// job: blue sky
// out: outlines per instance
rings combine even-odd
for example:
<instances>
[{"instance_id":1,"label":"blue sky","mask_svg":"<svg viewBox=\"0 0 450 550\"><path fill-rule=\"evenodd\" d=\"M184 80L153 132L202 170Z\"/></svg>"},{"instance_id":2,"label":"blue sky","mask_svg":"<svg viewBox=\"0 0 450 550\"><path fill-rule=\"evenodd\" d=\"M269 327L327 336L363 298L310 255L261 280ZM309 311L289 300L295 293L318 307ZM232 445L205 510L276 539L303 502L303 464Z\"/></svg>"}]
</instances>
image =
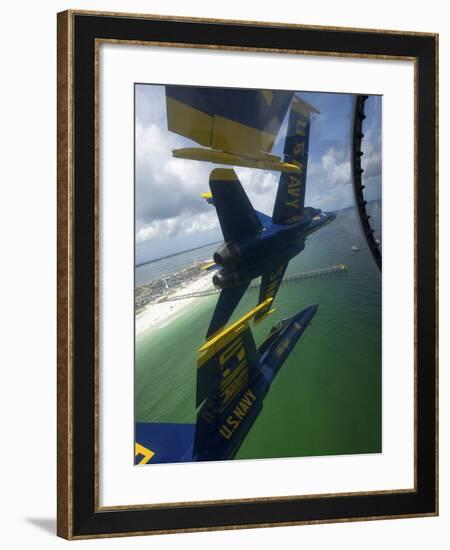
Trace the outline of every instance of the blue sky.
<instances>
[{"instance_id":1,"label":"blue sky","mask_svg":"<svg viewBox=\"0 0 450 550\"><path fill-rule=\"evenodd\" d=\"M208 190L209 173L216 166L208 163L172 158L171 151L176 148L198 145L190 140L169 132L167 128L164 86L141 84L135 86L136 131L135 193L136 201L136 264L222 239L215 209L200 198L200 194ZM307 174L306 205L328 210L340 209L353 205L350 164L350 145L352 114L354 95L310 92L296 92L300 96L315 106L321 113L312 117ZM364 123L363 160L365 192L369 200L381 197L381 113L382 97L370 96L366 103L366 119ZM254 207L270 215L272 211L280 173L236 167L236 171ZM281 156L287 124L287 114L273 148L272 152Z\"/></svg>"}]
</instances>

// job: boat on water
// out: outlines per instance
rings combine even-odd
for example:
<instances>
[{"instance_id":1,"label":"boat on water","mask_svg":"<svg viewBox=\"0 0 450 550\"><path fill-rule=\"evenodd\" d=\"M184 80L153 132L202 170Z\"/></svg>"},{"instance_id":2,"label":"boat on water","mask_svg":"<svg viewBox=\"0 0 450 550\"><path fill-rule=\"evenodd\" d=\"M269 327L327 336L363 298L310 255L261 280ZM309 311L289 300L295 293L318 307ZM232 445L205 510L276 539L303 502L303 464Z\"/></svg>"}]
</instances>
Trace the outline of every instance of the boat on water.
<instances>
[{"instance_id":1,"label":"boat on water","mask_svg":"<svg viewBox=\"0 0 450 550\"><path fill-rule=\"evenodd\" d=\"M352 246L352 250L353 252L357 252L361 249L360 248L354 245Z\"/></svg>"}]
</instances>

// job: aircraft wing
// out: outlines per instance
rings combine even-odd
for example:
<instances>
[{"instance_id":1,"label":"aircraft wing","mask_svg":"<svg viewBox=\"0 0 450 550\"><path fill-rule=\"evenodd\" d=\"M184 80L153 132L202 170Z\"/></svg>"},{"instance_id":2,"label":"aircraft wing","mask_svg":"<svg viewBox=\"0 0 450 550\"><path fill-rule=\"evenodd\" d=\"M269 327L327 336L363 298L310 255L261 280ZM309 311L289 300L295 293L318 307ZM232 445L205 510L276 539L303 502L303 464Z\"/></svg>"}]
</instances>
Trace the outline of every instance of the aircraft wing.
<instances>
[{"instance_id":1,"label":"aircraft wing","mask_svg":"<svg viewBox=\"0 0 450 550\"><path fill-rule=\"evenodd\" d=\"M230 241L251 236L256 234L264 228L261 222L242 186L234 170L230 169L216 168L210 173L210 187L212 196L212 200L215 206L225 241Z\"/></svg>"},{"instance_id":2,"label":"aircraft wing","mask_svg":"<svg viewBox=\"0 0 450 550\"><path fill-rule=\"evenodd\" d=\"M313 106L296 96L292 101L284 150L284 161L297 165L300 169L300 173L281 173L272 219L275 224L287 224L301 221L304 208L309 143L310 123L310 113L319 113Z\"/></svg>"},{"instance_id":3,"label":"aircraft wing","mask_svg":"<svg viewBox=\"0 0 450 550\"><path fill-rule=\"evenodd\" d=\"M273 269L264 273L261 279L260 294L258 304L261 304L270 298L274 299L278 290L289 262L284 262L286 263L280 264ZM270 313L272 305L272 301L265 307L257 312L254 318L255 323L263 320Z\"/></svg>"},{"instance_id":4,"label":"aircraft wing","mask_svg":"<svg viewBox=\"0 0 450 550\"><path fill-rule=\"evenodd\" d=\"M192 461L192 451L195 429L195 424L179 423L156 423L136 422L135 427L135 463L140 465L147 464L168 463Z\"/></svg>"},{"instance_id":5,"label":"aircraft wing","mask_svg":"<svg viewBox=\"0 0 450 550\"><path fill-rule=\"evenodd\" d=\"M206 336L206 338L209 338L225 326L251 282L248 282L242 285L223 289L220 294Z\"/></svg>"},{"instance_id":6,"label":"aircraft wing","mask_svg":"<svg viewBox=\"0 0 450 550\"><path fill-rule=\"evenodd\" d=\"M220 88L166 85L166 102L168 129L178 134L191 139L201 145L222 151L245 154L257 154L271 150L292 98L294 92L247 89Z\"/></svg>"}]
</instances>

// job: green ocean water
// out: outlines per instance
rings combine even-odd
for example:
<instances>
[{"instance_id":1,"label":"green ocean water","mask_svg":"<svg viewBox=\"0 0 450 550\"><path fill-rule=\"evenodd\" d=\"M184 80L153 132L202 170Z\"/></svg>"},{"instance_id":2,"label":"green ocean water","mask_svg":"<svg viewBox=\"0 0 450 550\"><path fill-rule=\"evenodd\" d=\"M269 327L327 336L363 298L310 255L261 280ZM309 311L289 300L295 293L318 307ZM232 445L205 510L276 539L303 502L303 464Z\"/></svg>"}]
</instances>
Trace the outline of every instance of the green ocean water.
<instances>
[{"instance_id":1,"label":"green ocean water","mask_svg":"<svg viewBox=\"0 0 450 550\"><path fill-rule=\"evenodd\" d=\"M261 412L236 455L240 459L327 455L381 452L382 429L381 298L381 278L360 231L359 223L353 210L339 212L336 220L309 237L304 251L289 263L288 272L301 272L342 263L348 266L348 272L282 285L275 300L276 311L264 322L254 328L255 341L259 344L276 321L296 313L307 305L315 303L320 306L315 318L276 377L266 398ZM211 296L194 301L166 326L142 334L136 339L135 382L135 406L136 422L196 422L195 396L197 348L201 345L218 296ZM255 306L258 298L258 291L247 291L231 321L235 320ZM361 249L357 252L351 251L354 244Z\"/></svg>"}]
</instances>

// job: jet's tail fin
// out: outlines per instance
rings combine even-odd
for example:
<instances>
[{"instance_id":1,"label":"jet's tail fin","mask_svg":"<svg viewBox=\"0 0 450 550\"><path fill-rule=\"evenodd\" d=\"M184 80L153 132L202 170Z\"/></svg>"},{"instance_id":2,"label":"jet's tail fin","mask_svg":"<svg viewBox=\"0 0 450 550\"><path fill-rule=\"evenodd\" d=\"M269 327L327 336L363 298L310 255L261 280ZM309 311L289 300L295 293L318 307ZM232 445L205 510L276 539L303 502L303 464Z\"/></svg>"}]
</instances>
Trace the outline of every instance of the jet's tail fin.
<instances>
[{"instance_id":1,"label":"jet's tail fin","mask_svg":"<svg viewBox=\"0 0 450 550\"><path fill-rule=\"evenodd\" d=\"M259 220L263 227L267 227L271 225L272 221L272 218L266 214L257 210L255 210L255 212ZM207 192L200 194L201 198L205 199L207 203L213 206L215 205L213 197L211 192Z\"/></svg>"},{"instance_id":2,"label":"jet's tail fin","mask_svg":"<svg viewBox=\"0 0 450 550\"><path fill-rule=\"evenodd\" d=\"M233 391L240 388L240 383L248 379L248 373L253 367L257 359L257 352L254 340L248 323L260 310L269 306L273 298L269 298L242 317L237 321L221 331L207 341L204 345L199 348L199 356L197 364L197 406L201 404L207 396L220 389L221 406L226 405L227 400L233 396Z\"/></svg>"},{"instance_id":3,"label":"jet's tail fin","mask_svg":"<svg viewBox=\"0 0 450 550\"><path fill-rule=\"evenodd\" d=\"M204 401L197 416L193 453L197 460L213 460L219 457L225 459L232 456L241 439L234 436L252 422L261 409L262 397L256 395L249 383L257 372L259 356L250 327L249 322L260 309L269 305L265 303L252 310L230 326L204 344L199 350L197 378L197 405Z\"/></svg>"},{"instance_id":4,"label":"jet's tail fin","mask_svg":"<svg viewBox=\"0 0 450 550\"><path fill-rule=\"evenodd\" d=\"M210 385L208 394L197 414L193 452L194 460L223 460L234 457L262 408L264 399L274 378L302 335L317 310L317 305L310 306L292 317L280 321L273 326L268 336L257 350L248 322L261 309L270 305L271 299L268 299L218 336L199 349L203 354L199 360L199 376L202 368L208 368L209 361L213 362L213 369L216 373L216 379Z\"/></svg>"},{"instance_id":5,"label":"jet's tail fin","mask_svg":"<svg viewBox=\"0 0 450 550\"><path fill-rule=\"evenodd\" d=\"M243 188L234 170L230 169L217 168L212 171L210 175L210 186L213 204L215 205L225 242L247 237L254 235L261 231L263 227L259 218Z\"/></svg>"},{"instance_id":6,"label":"jet's tail fin","mask_svg":"<svg viewBox=\"0 0 450 550\"><path fill-rule=\"evenodd\" d=\"M271 270L264 273L261 279L260 291L258 303L267 302L268 297L274 300L280 286L288 265L288 261L282 264L274 266ZM263 309L259 310L255 316L254 323L257 324L263 320L275 310L272 307L272 303L271 303Z\"/></svg>"},{"instance_id":7,"label":"jet's tail fin","mask_svg":"<svg viewBox=\"0 0 450 550\"><path fill-rule=\"evenodd\" d=\"M310 113L319 113L316 108L300 98L295 96L291 104L284 150L284 161L297 165L300 169L300 173L282 173L280 176L277 194L273 214L273 223L287 224L301 221L304 207L309 143L310 125Z\"/></svg>"}]
</instances>

